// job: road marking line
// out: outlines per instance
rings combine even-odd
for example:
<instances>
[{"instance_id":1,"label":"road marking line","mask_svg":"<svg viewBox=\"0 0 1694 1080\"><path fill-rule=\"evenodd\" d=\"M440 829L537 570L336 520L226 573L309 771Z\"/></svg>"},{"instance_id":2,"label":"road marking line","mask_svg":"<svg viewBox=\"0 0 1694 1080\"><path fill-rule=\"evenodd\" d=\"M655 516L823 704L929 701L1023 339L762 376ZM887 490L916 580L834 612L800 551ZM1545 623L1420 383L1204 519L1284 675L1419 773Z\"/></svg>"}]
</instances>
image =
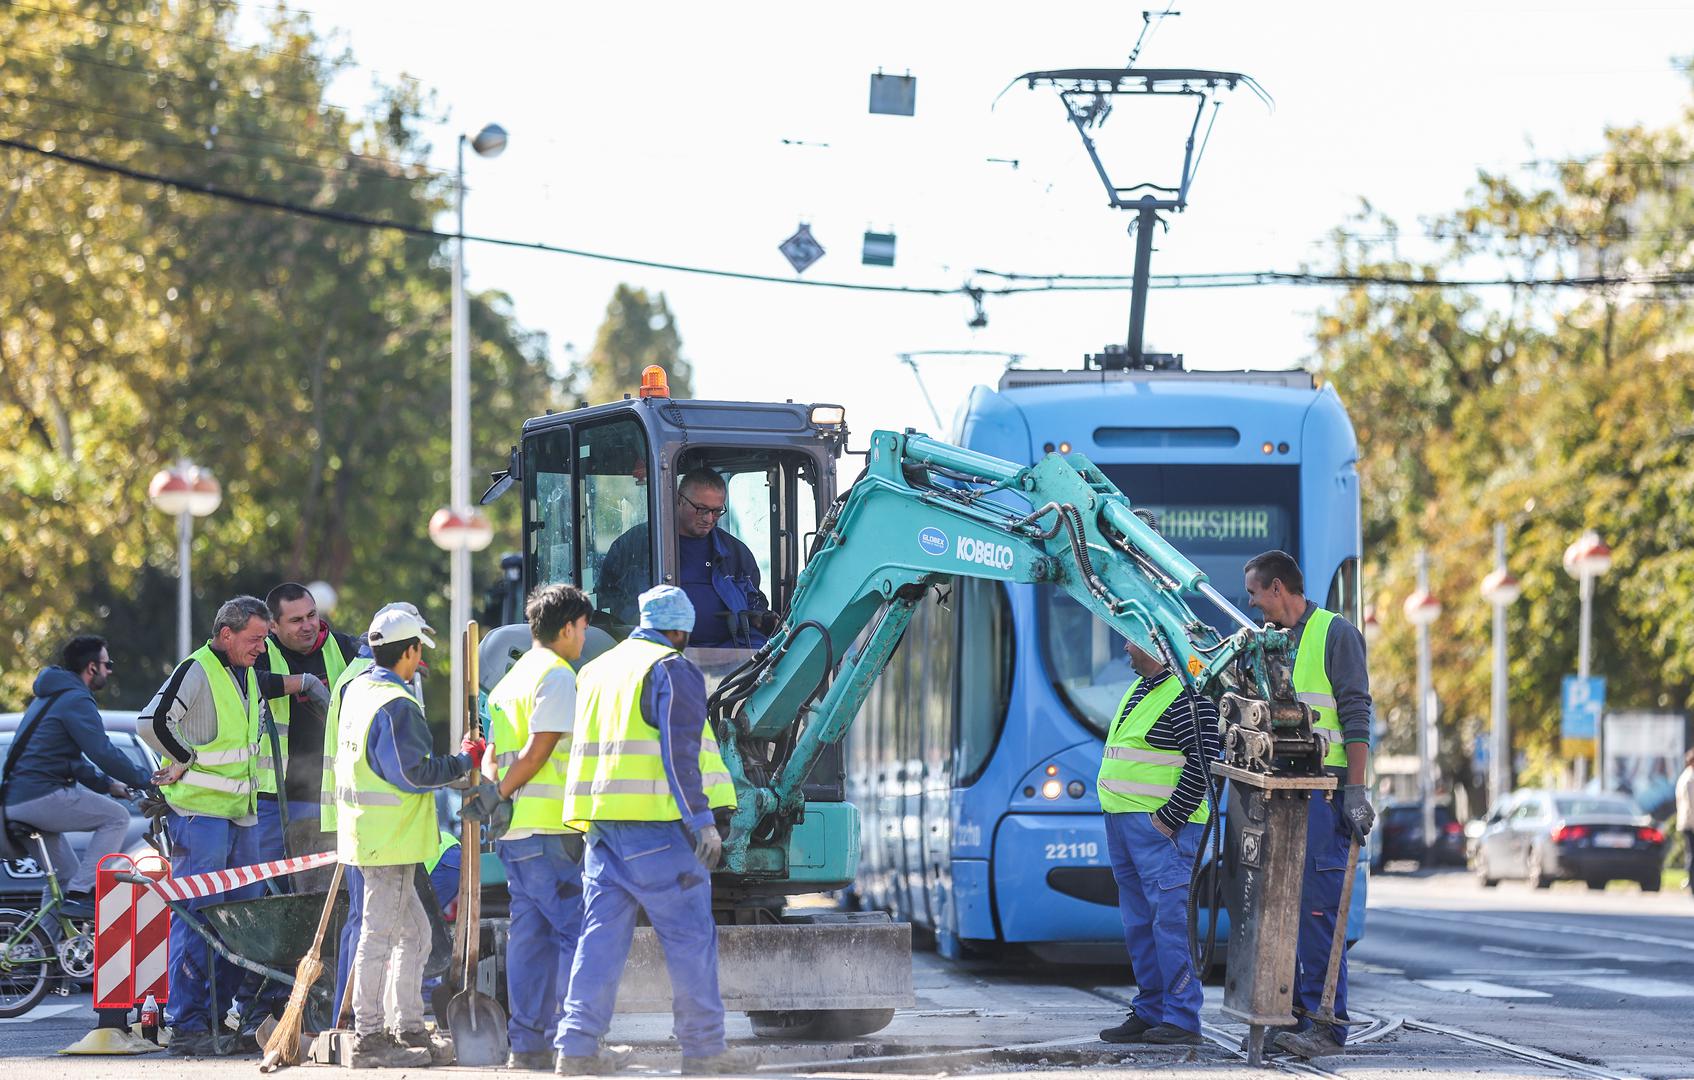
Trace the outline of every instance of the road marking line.
<instances>
[{"instance_id":1,"label":"road marking line","mask_svg":"<svg viewBox=\"0 0 1694 1080\"><path fill-rule=\"evenodd\" d=\"M1634 977L1628 978L1572 978L1570 982L1597 990L1651 998L1673 998L1694 997L1694 986L1667 980Z\"/></svg>"},{"instance_id":2,"label":"road marking line","mask_svg":"<svg viewBox=\"0 0 1694 1080\"><path fill-rule=\"evenodd\" d=\"M25 1015L0 1020L0 1024L19 1024L56 1016L88 1008L87 1002L77 1002L38 1006Z\"/></svg>"},{"instance_id":3,"label":"road marking line","mask_svg":"<svg viewBox=\"0 0 1694 1080\"><path fill-rule=\"evenodd\" d=\"M1681 949L1694 952L1694 941L1633 932L1524 921L1477 914L1452 915L1424 910L1392 908L1382 908L1377 910L1400 916L1477 925L1486 925L1539 933L1555 933L1586 937L1594 937Z\"/></svg>"},{"instance_id":4,"label":"road marking line","mask_svg":"<svg viewBox=\"0 0 1694 1080\"><path fill-rule=\"evenodd\" d=\"M1606 952L1553 952L1517 949L1503 946L1489 945L1481 945L1479 951L1508 956L1546 961L1605 960L1630 963L1663 963L1668 962L1662 957L1638 955L1622 955Z\"/></svg>"},{"instance_id":5,"label":"road marking line","mask_svg":"<svg viewBox=\"0 0 1694 1080\"><path fill-rule=\"evenodd\" d=\"M1577 976L1607 976L1628 974L1627 969L1605 968L1573 968L1569 969L1550 969L1527 972L1515 970L1485 969L1455 969L1448 974L1458 976L1477 976L1500 977L1533 981L1552 979L1557 980Z\"/></svg>"},{"instance_id":6,"label":"road marking line","mask_svg":"<svg viewBox=\"0 0 1694 1080\"><path fill-rule=\"evenodd\" d=\"M1469 994L1481 997L1501 999L1536 998L1551 998L1551 994L1542 991L1513 987L1481 980L1449 979L1413 980L1421 985L1439 991Z\"/></svg>"}]
</instances>

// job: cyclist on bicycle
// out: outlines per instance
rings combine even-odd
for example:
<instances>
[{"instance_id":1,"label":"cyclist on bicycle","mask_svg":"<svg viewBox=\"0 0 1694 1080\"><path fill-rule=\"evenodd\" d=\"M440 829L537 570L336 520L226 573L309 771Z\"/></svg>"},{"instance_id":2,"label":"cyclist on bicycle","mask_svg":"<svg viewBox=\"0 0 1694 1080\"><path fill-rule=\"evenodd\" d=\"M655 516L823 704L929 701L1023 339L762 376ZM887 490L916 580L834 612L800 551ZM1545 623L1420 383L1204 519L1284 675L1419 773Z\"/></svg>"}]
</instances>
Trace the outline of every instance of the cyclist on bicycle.
<instances>
[{"instance_id":1,"label":"cyclist on bicycle","mask_svg":"<svg viewBox=\"0 0 1694 1080\"><path fill-rule=\"evenodd\" d=\"M17 730L4 790L7 819L31 826L40 831L56 871L67 882L63 913L72 919L93 917L92 894L97 865L102 857L120 849L130 823L130 813L119 801L150 782L150 775L109 741L94 695L105 688L114 669L105 639L89 635L74 637L62 650L60 665L43 668L33 686L34 699ZM80 862L63 833L90 830L93 834Z\"/></svg>"}]
</instances>

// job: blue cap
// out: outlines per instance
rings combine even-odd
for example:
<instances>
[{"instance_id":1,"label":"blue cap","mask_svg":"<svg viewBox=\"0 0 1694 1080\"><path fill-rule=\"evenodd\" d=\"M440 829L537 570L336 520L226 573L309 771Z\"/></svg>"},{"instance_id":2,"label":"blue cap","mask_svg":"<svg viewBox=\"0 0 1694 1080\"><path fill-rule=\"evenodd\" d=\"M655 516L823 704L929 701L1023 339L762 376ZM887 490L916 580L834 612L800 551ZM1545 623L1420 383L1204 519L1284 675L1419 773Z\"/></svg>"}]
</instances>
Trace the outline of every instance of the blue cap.
<instances>
[{"instance_id":1,"label":"blue cap","mask_svg":"<svg viewBox=\"0 0 1694 1080\"><path fill-rule=\"evenodd\" d=\"M686 592L675 586L659 585L641 594L639 598L640 626L648 629L692 632L695 622L695 610Z\"/></svg>"}]
</instances>

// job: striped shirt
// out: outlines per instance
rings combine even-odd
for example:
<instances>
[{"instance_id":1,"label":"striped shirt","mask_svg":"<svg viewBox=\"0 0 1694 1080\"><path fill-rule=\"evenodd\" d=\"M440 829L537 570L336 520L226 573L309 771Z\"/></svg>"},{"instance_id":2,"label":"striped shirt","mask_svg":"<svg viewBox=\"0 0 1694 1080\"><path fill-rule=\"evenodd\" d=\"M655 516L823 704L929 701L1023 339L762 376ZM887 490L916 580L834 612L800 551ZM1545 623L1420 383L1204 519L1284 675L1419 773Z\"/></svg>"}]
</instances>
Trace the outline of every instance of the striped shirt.
<instances>
[{"instance_id":1,"label":"striped shirt","mask_svg":"<svg viewBox=\"0 0 1694 1080\"><path fill-rule=\"evenodd\" d=\"M1185 760L1175 793L1155 814L1173 832L1182 826L1199 807L1207 794L1206 763L1220 757L1219 716L1215 702L1190 690L1184 690L1154 723L1145 735L1146 742L1155 749L1183 753ZM1135 708L1150 691L1170 676L1167 670L1158 675L1143 679L1126 701L1113 726ZM1198 740L1195 734L1195 721L1199 724ZM1197 741L1201 752L1200 758L1195 753Z\"/></svg>"}]
</instances>

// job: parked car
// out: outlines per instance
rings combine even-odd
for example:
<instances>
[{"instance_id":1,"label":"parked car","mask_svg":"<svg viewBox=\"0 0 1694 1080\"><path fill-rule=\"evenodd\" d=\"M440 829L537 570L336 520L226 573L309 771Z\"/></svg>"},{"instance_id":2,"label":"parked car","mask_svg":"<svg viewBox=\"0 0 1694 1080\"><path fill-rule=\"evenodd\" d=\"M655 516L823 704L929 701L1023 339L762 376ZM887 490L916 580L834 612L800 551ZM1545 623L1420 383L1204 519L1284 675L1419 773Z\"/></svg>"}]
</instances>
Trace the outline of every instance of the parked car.
<instances>
[{"instance_id":1,"label":"parked car","mask_svg":"<svg viewBox=\"0 0 1694 1080\"><path fill-rule=\"evenodd\" d=\"M0 906L33 908L38 904L45 877L44 870L33 857L17 860L0 861ZM138 712L101 710L106 730L116 748L150 773L158 768L157 756L139 738L136 732ZM122 850L132 855L151 850L144 837L146 820L134 802L128 805L131 819ZM0 762L9 750L23 713L0 713ZM74 850L81 859L91 834L87 832L68 833ZM65 868L55 868L60 872L61 886L68 875Z\"/></svg>"},{"instance_id":2,"label":"parked car","mask_svg":"<svg viewBox=\"0 0 1694 1080\"><path fill-rule=\"evenodd\" d=\"M1372 873L1381 873L1388 862L1411 859L1423 867L1426 858L1421 803L1414 801L1398 801L1383 805L1373 837L1380 833L1380 839L1370 849ZM1433 865L1465 866L1465 832L1448 806L1437 803L1435 810L1436 837L1427 854Z\"/></svg>"},{"instance_id":3,"label":"parked car","mask_svg":"<svg viewBox=\"0 0 1694 1080\"><path fill-rule=\"evenodd\" d=\"M1548 888L1555 880L1582 880L1592 889L1603 889L1612 879L1636 880L1645 892L1659 892L1666 838L1627 796L1610 793L1561 792L1527 789L1514 792L1491 809L1476 845L1473 868L1481 885L1491 888L1504 878L1522 878L1536 888Z\"/></svg>"}]
</instances>

